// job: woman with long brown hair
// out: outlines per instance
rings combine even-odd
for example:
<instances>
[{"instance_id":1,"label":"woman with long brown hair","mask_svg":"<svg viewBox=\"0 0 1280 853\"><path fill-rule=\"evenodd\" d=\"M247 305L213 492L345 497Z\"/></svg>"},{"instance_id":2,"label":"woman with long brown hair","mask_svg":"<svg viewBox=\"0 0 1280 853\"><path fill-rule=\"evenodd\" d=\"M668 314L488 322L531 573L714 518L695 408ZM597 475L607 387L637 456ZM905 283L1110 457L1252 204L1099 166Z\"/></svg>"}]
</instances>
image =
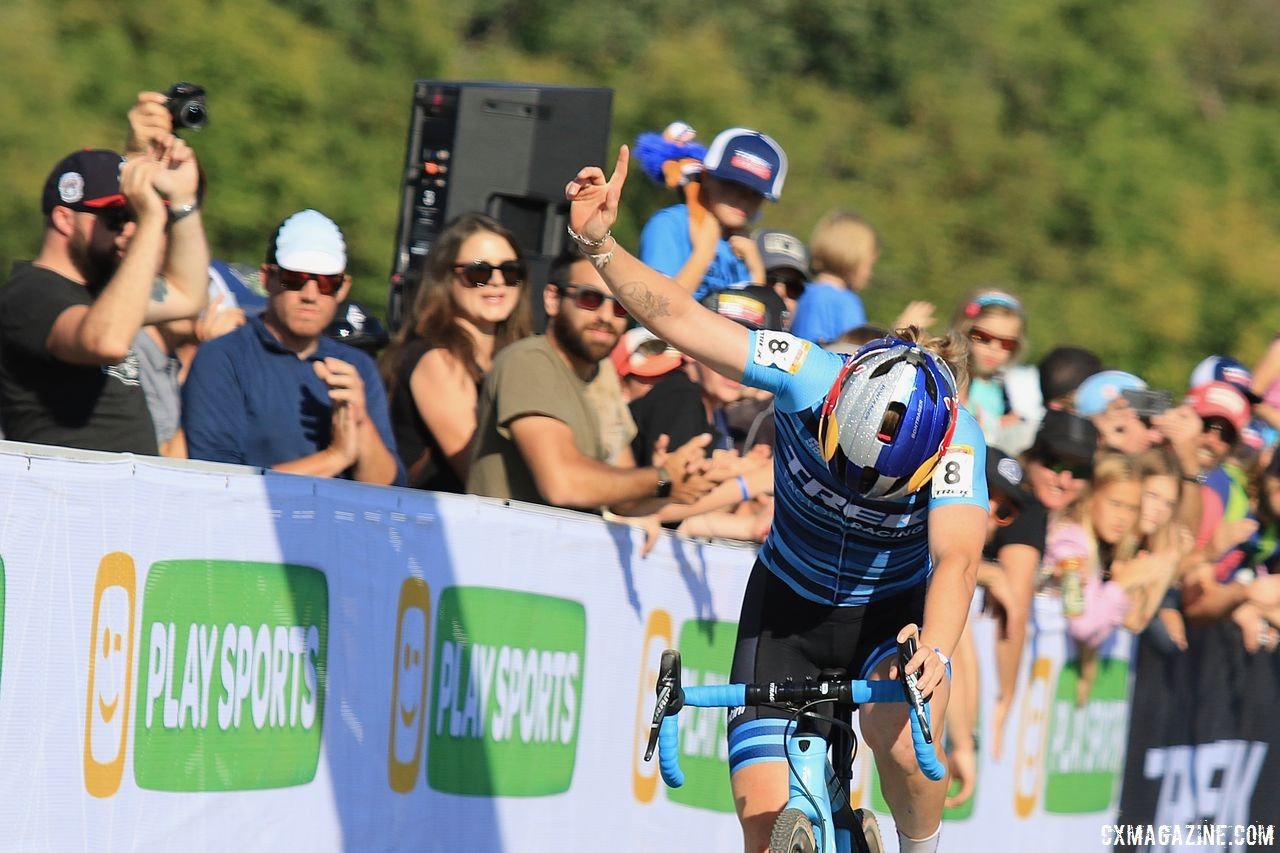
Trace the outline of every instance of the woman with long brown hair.
<instances>
[{"instance_id":1,"label":"woman with long brown hair","mask_svg":"<svg viewBox=\"0 0 1280 853\"><path fill-rule=\"evenodd\" d=\"M427 256L421 282L411 314L383 356L383 378L389 390L392 422L399 451L408 472L411 487L459 493L464 491L476 421L477 392L498 350L532 332L527 265L511 232L492 217L474 212L457 217L446 226Z\"/></svg>"}]
</instances>

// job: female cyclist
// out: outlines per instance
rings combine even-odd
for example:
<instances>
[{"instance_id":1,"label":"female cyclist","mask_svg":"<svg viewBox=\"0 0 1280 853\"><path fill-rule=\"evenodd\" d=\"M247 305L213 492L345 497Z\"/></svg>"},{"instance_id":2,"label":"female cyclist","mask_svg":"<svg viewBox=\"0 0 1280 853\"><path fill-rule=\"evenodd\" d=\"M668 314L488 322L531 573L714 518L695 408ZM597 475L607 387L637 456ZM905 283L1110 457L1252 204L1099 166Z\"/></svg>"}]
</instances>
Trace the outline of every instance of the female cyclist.
<instances>
[{"instance_id":1,"label":"female cyclist","mask_svg":"<svg viewBox=\"0 0 1280 853\"><path fill-rule=\"evenodd\" d=\"M822 668L842 667L855 677L897 678L896 645L923 626L919 650L908 664L931 706L935 729L943 719L949 691L945 667L965 624L983 546L988 508L983 435L975 420L958 406L957 370L963 379L965 353L962 341L921 341L915 329L873 342L851 357L830 353L786 333L750 330L699 305L688 292L627 253L610 237L627 171L628 150L622 147L612 178L597 167L586 167L566 186L572 235L601 271L606 283L641 324L688 355L726 376L776 394L775 518L745 591L731 681L765 681L816 676ZM897 825L903 852L936 851L946 781L930 782L916 766L905 703L864 705L859 723L875 757L884 793ZM783 742L788 715L764 707L729 711L729 755L732 786L747 851L767 851L772 824L787 799L787 768Z\"/></svg>"}]
</instances>

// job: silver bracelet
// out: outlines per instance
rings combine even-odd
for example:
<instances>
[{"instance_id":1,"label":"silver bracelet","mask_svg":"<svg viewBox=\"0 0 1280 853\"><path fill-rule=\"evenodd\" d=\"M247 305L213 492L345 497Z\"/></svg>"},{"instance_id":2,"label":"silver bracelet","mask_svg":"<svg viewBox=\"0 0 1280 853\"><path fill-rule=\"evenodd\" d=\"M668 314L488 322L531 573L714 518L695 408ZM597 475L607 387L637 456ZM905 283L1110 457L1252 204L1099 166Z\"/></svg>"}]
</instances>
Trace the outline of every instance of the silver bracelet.
<instances>
[{"instance_id":1,"label":"silver bracelet","mask_svg":"<svg viewBox=\"0 0 1280 853\"><path fill-rule=\"evenodd\" d=\"M200 210L200 203L198 201L174 207L170 207L168 211L168 224L173 224L187 217Z\"/></svg>"},{"instance_id":2,"label":"silver bracelet","mask_svg":"<svg viewBox=\"0 0 1280 853\"><path fill-rule=\"evenodd\" d=\"M589 239L579 234L573 229L571 225L566 225L567 232L570 237L582 247L588 249L600 249L611 236L611 230L607 231L600 239L596 240Z\"/></svg>"},{"instance_id":3,"label":"silver bracelet","mask_svg":"<svg viewBox=\"0 0 1280 853\"><path fill-rule=\"evenodd\" d=\"M603 270L614 257L614 251L612 250L599 254L593 254L584 252L585 256L593 263L597 270Z\"/></svg>"}]
</instances>

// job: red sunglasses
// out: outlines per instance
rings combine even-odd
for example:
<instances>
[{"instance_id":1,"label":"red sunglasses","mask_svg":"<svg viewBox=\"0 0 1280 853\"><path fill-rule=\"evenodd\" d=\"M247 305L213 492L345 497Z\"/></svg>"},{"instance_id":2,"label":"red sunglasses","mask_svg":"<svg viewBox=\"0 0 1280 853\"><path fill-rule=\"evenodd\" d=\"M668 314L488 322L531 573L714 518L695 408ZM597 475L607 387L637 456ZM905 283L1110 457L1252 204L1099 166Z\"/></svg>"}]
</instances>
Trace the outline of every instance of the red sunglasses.
<instances>
[{"instance_id":1,"label":"red sunglasses","mask_svg":"<svg viewBox=\"0 0 1280 853\"><path fill-rule=\"evenodd\" d=\"M277 265L272 267L282 287L290 291L299 291L303 289L308 281L315 280L319 293L323 296L333 296L341 287L345 278L345 273L329 274L318 274L289 270Z\"/></svg>"},{"instance_id":2,"label":"red sunglasses","mask_svg":"<svg viewBox=\"0 0 1280 853\"><path fill-rule=\"evenodd\" d=\"M578 308L591 312L595 312L607 301L612 302L612 310L615 318L625 318L629 316L627 309L613 296L609 296L597 289L586 285L570 284L557 284L557 287L564 296L570 297Z\"/></svg>"},{"instance_id":3,"label":"red sunglasses","mask_svg":"<svg viewBox=\"0 0 1280 853\"><path fill-rule=\"evenodd\" d=\"M1013 338L998 336L974 326L969 331L968 335L971 341L976 343L987 344L996 343L1006 352L1013 353L1018 349L1020 342L1018 338Z\"/></svg>"}]
</instances>

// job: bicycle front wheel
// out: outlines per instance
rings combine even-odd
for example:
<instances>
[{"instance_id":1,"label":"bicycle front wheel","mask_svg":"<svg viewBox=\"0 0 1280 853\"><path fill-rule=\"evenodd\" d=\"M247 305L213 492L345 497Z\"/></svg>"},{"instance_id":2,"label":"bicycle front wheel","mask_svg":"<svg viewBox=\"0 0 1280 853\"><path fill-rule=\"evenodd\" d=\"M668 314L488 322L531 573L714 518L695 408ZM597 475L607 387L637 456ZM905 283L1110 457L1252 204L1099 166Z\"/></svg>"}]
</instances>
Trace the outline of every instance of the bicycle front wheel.
<instances>
[{"instance_id":1,"label":"bicycle front wheel","mask_svg":"<svg viewBox=\"0 0 1280 853\"><path fill-rule=\"evenodd\" d=\"M858 831L855 841L857 853L884 853L884 848L877 819L869 809L858 809L854 811L855 821Z\"/></svg>"},{"instance_id":2,"label":"bicycle front wheel","mask_svg":"<svg viewBox=\"0 0 1280 853\"><path fill-rule=\"evenodd\" d=\"M769 853L816 853L817 847L812 825L808 817L798 809L788 808L783 811L775 821L770 841Z\"/></svg>"}]
</instances>

